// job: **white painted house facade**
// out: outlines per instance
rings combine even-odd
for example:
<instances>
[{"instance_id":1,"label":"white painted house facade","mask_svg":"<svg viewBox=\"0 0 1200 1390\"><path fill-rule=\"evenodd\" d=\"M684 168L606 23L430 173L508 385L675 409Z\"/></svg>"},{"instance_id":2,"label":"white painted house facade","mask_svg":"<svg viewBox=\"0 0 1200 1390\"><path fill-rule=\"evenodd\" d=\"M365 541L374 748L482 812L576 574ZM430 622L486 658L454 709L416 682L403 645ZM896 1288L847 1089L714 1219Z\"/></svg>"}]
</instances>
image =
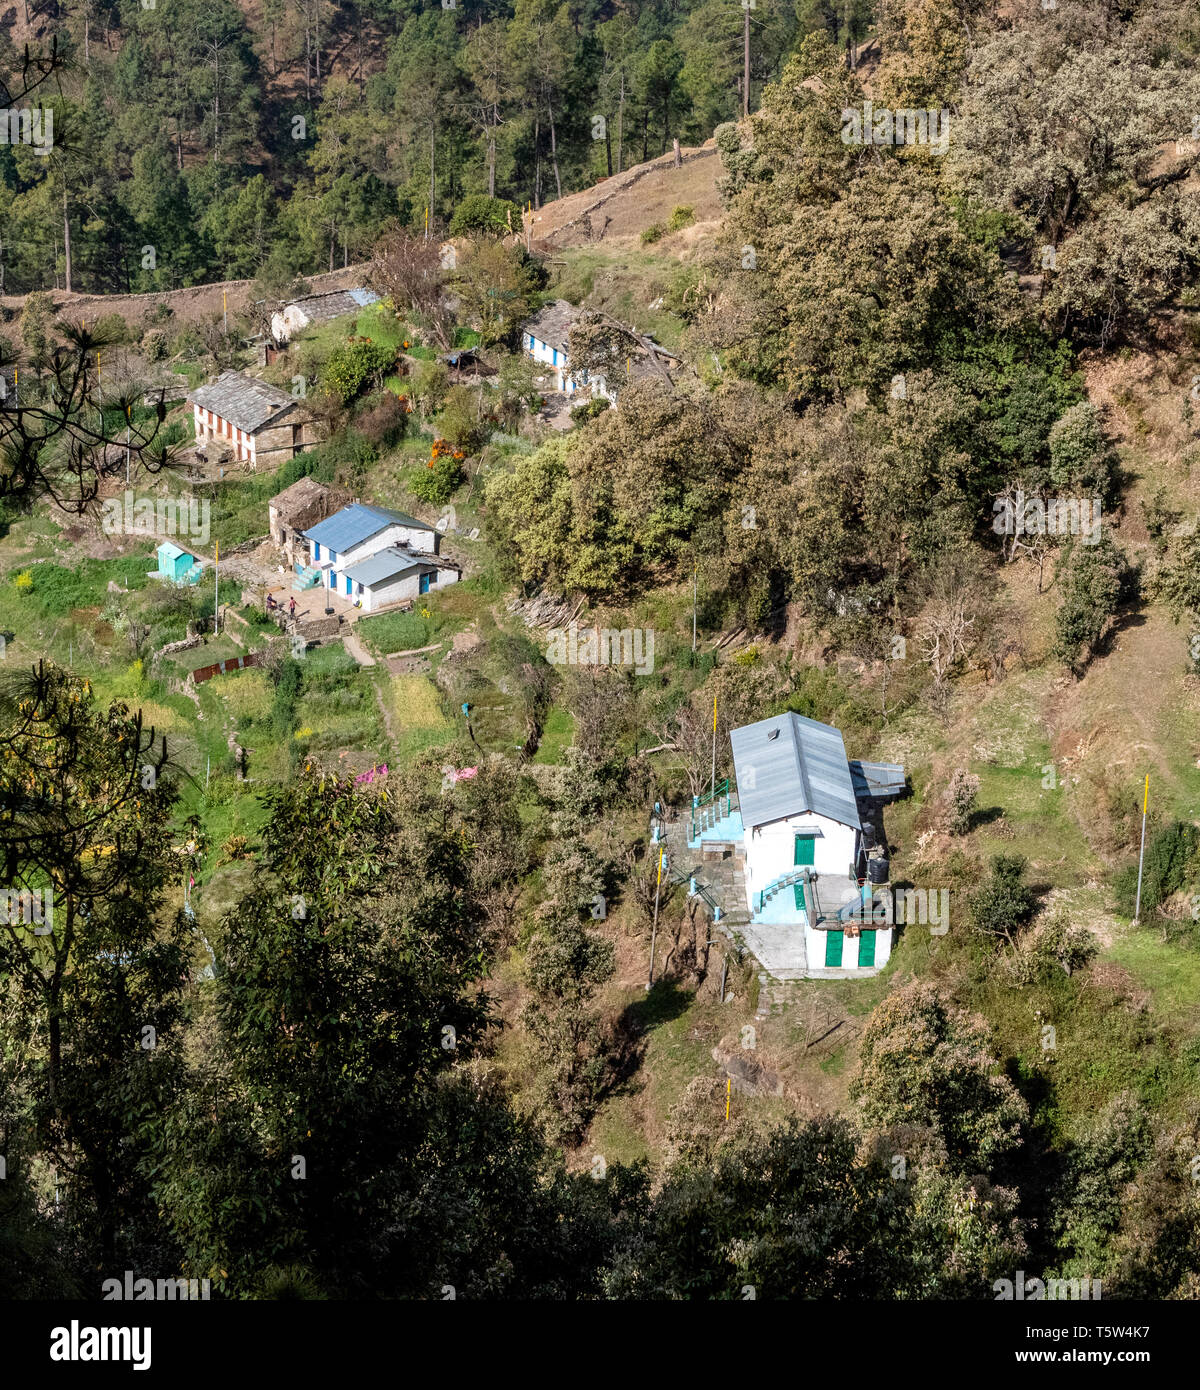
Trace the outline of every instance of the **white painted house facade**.
<instances>
[{"instance_id":1,"label":"white painted house facade","mask_svg":"<svg viewBox=\"0 0 1200 1390\"><path fill-rule=\"evenodd\" d=\"M524 324L522 331L522 348L535 362L549 368L555 390L571 397L582 390L592 400L603 398L616 405L621 390L638 380L653 377L658 378L681 365L680 359L649 339L657 365L641 347L632 347L624 362L614 365L611 374L585 367L571 368L567 344L570 332L583 312L565 300L558 300L546 306Z\"/></svg>"},{"instance_id":2,"label":"white painted house facade","mask_svg":"<svg viewBox=\"0 0 1200 1390\"><path fill-rule=\"evenodd\" d=\"M568 356L568 336L580 312L566 300L558 300L546 306L522 327L522 344L525 352L536 362L550 368L555 390L572 396L587 381L587 372L578 377L571 371Z\"/></svg>"},{"instance_id":3,"label":"white painted house facade","mask_svg":"<svg viewBox=\"0 0 1200 1390\"><path fill-rule=\"evenodd\" d=\"M840 977L876 974L888 961L893 947L892 917L879 911L885 887L887 861L875 850L874 832L863 810L872 797L894 796L904 785L903 769L895 765L852 763L847 759L841 733L836 728L791 712L730 731L737 788L693 808L689 846L731 845L741 866L749 922L740 929L760 962L776 977ZM873 889L867 878L883 879Z\"/></svg>"},{"instance_id":4,"label":"white painted house facade","mask_svg":"<svg viewBox=\"0 0 1200 1390\"><path fill-rule=\"evenodd\" d=\"M354 503L301 533L308 552L307 563L296 566L303 588L318 586L338 593L370 611L456 583L461 576L460 568L438 554L441 536L434 527L408 515L378 506Z\"/></svg>"}]
</instances>

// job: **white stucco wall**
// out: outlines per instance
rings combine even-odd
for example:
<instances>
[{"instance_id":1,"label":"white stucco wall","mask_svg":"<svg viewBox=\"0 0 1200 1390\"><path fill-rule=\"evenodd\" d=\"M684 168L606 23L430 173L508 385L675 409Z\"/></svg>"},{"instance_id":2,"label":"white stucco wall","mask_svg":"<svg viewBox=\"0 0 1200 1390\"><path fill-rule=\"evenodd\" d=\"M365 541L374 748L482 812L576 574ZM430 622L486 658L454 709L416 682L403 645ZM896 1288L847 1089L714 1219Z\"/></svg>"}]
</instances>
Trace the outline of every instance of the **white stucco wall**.
<instances>
[{"instance_id":1,"label":"white stucco wall","mask_svg":"<svg viewBox=\"0 0 1200 1390\"><path fill-rule=\"evenodd\" d=\"M281 312L273 313L271 321L271 330L276 342L283 343L287 342L294 333L307 326L309 321L303 311L295 305L289 305Z\"/></svg>"},{"instance_id":2,"label":"white stucco wall","mask_svg":"<svg viewBox=\"0 0 1200 1390\"><path fill-rule=\"evenodd\" d=\"M382 550L394 545L406 545L412 550L435 554L438 542L437 532L431 527L416 528L395 524L351 548L337 553L333 563L334 572L339 573L358 564ZM331 553L329 547L322 544L320 560L329 560ZM316 563L313 556L313 542L308 543L309 564Z\"/></svg>"},{"instance_id":3,"label":"white stucco wall","mask_svg":"<svg viewBox=\"0 0 1200 1390\"><path fill-rule=\"evenodd\" d=\"M361 599L363 610L369 612L375 611L388 605L420 597L420 571L414 570L383 584L361 588L356 583L351 599ZM440 569L430 576L430 593L457 581L459 577L458 572L452 569ZM344 593L345 583L343 578L338 591Z\"/></svg>"},{"instance_id":4,"label":"white stucco wall","mask_svg":"<svg viewBox=\"0 0 1200 1390\"><path fill-rule=\"evenodd\" d=\"M842 902L851 885L849 874L855 851L856 830L810 812L758 827L747 828L744 835L746 865L745 878L749 908L753 911L757 894L783 875L794 870L794 843L796 835L816 832L813 870L818 876L817 890L823 907L829 910L829 904Z\"/></svg>"},{"instance_id":5,"label":"white stucco wall","mask_svg":"<svg viewBox=\"0 0 1200 1390\"><path fill-rule=\"evenodd\" d=\"M807 926L805 930L805 945L809 974L818 976L825 971L827 932ZM876 928L875 952L873 965L864 969L872 972L882 967L891 955L893 929L881 926ZM841 969L857 969L861 935L851 938L843 934L843 945Z\"/></svg>"},{"instance_id":6,"label":"white stucco wall","mask_svg":"<svg viewBox=\"0 0 1200 1390\"><path fill-rule=\"evenodd\" d=\"M757 894L781 877L794 871L794 843L796 835L816 832L813 871L817 875L816 892L821 911L828 918L859 891L850 876L857 840L856 829L808 812L744 832L746 862L745 875L749 911L755 913ZM806 921L804 928L808 974L819 976L825 972L827 933ZM892 947L893 929L881 925L876 928L874 964L862 969L871 974L888 962ZM861 936L852 938L844 935L841 970L857 970ZM785 912L795 902L790 888L773 900L776 921L781 905Z\"/></svg>"},{"instance_id":7,"label":"white stucco wall","mask_svg":"<svg viewBox=\"0 0 1200 1390\"><path fill-rule=\"evenodd\" d=\"M356 591L353 598L361 598L364 611L373 611L390 604L417 597L419 592L419 571L413 570L382 584L364 588L361 595Z\"/></svg>"},{"instance_id":8,"label":"white stucco wall","mask_svg":"<svg viewBox=\"0 0 1200 1390\"><path fill-rule=\"evenodd\" d=\"M563 350L553 348L531 334L525 333L522 339L525 350L535 361L550 367L555 379L556 389L567 394L573 394L578 386L576 379L571 375L567 355Z\"/></svg>"}]
</instances>

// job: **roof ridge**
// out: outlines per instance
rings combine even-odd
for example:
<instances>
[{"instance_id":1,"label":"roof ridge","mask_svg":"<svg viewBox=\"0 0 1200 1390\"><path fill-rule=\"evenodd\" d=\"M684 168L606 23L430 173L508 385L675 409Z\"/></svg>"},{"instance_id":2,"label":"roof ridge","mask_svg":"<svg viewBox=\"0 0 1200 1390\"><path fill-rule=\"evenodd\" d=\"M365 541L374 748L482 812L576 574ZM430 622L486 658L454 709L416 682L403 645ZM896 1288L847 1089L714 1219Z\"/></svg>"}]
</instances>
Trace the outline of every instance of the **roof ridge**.
<instances>
[{"instance_id":1,"label":"roof ridge","mask_svg":"<svg viewBox=\"0 0 1200 1390\"><path fill-rule=\"evenodd\" d=\"M806 811L811 812L815 810L813 802L813 791L806 764L802 754L799 732L799 716L793 711L788 710L787 714L792 722L793 751L800 782L803 789Z\"/></svg>"}]
</instances>

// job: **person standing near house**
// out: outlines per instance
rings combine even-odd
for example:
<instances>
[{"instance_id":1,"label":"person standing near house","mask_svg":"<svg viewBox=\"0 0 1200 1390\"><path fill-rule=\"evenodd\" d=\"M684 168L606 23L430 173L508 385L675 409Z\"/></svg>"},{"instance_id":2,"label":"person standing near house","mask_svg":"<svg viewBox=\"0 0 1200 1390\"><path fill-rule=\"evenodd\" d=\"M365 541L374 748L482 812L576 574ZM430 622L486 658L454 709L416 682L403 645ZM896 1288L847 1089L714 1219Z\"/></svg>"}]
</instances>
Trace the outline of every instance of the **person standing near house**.
<instances>
[{"instance_id":1,"label":"person standing near house","mask_svg":"<svg viewBox=\"0 0 1200 1390\"><path fill-rule=\"evenodd\" d=\"M293 618L295 617L296 603L294 596L289 599L289 616Z\"/></svg>"}]
</instances>

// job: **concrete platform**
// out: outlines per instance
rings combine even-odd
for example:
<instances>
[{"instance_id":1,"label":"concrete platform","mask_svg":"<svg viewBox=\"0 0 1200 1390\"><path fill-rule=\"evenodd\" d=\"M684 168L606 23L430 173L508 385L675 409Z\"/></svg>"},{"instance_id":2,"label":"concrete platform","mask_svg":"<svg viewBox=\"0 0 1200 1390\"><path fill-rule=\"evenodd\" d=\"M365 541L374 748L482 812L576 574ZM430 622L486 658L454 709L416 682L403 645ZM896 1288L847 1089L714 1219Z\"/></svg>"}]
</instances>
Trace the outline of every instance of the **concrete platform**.
<instances>
[{"instance_id":1,"label":"concrete platform","mask_svg":"<svg viewBox=\"0 0 1200 1390\"><path fill-rule=\"evenodd\" d=\"M768 924L751 921L737 928L748 948L770 976L782 980L804 978L810 975L808 967L803 926L799 924Z\"/></svg>"}]
</instances>

